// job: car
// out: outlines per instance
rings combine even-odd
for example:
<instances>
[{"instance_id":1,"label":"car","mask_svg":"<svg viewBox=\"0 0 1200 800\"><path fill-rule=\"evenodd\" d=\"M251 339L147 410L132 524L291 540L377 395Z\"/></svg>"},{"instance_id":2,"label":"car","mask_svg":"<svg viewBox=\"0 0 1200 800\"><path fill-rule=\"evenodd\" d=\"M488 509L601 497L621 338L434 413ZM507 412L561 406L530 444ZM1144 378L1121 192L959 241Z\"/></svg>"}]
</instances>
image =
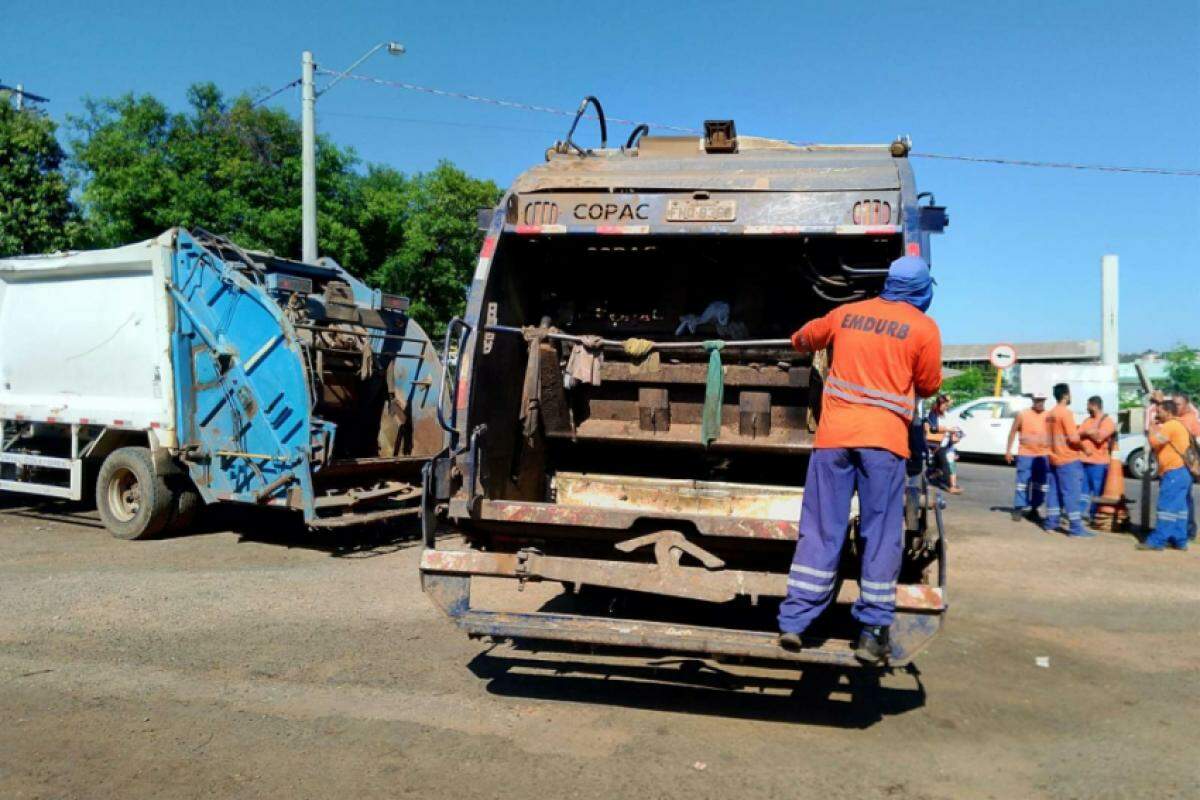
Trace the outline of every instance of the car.
<instances>
[{"instance_id":1,"label":"car","mask_svg":"<svg viewBox=\"0 0 1200 800\"><path fill-rule=\"evenodd\" d=\"M1121 434L1118 438L1118 451L1122 458L1127 473L1131 478L1138 480L1142 479L1148 469L1153 473L1158 469L1154 455L1150 453L1147 460L1146 445L1146 435L1142 433Z\"/></svg>"},{"instance_id":2,"label":"car","mask_svg":"<svg viewBox=\"0 0 1200 800\"><path fill-rule=\"evenodd\" d=\"M974 399L951 408L947 411L943 423L948 428L960 428L965 436L955 447L958 454L1003 457L1013 420L1019 411L1031 407L1032 401L1029 396L993 396Z\"/></svg>"}]
</instances>

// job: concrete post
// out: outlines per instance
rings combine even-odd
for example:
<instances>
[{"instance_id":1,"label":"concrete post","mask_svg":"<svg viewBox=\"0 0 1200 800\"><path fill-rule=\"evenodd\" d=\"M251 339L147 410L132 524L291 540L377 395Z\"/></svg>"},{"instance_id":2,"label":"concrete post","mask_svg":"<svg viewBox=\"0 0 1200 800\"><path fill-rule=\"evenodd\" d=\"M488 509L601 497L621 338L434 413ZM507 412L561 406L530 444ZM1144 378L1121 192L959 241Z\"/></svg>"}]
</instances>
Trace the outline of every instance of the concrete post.
<instances>
[{"instance_id":1,"label":"concrete post","mask_svg":"<svg viewBox=\"0 0 1200 800\"><path fill-rule=\"evenodd\" d=\"M1101 323L1101 360L1104 365L1116 368L1119 360L1118 317L1118 281L1119 265L1118 256L1110 254L1102 256L1101 297L1102 318Z\"/></svg>"},{"instance_id":2,"label":"concrete post","mask_svg":"<svg viewBox=\"0 0 1200 800\"><path fill-rule=\"evenodd\" d=\"M314 63L311 51L304 51L302 55L302 261L313 264L318 259L315 145L315 106L316 96L314 82Z\"/></svg>"}]
</instances>

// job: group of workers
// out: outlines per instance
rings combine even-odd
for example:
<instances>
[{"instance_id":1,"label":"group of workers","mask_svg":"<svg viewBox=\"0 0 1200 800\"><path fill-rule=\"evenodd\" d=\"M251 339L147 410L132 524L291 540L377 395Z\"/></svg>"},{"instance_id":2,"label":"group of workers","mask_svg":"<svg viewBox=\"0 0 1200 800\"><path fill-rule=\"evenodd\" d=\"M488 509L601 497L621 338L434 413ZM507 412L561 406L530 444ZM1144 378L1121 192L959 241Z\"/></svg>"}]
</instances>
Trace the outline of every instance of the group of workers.
<instances>
[{"instance_id":1,"label":"group of workers","mask_svg":"<svg viewBox=\"0 0 1200 800\"><path fill-rule=\"evenodd\" d=\"M1077 426L1070 407L1071 397L1069 385L1061 383L1052 388L1056 406L1047 412L1045 395L1033 394L1031 408L1021 411L1014 420L1006 449L1006 461L1013 462L1012 449L1016 441L1016 482L1012 514L1014 520L1029 518L1042 523L1046 531L1057 531L1065 515L1069 537L1088 537L1096 535L1083 527L1085 520L1091 523L1103 492L1117 437L1117 428L1111 417L1104 413L1102 399L1093 395L1087 402L1087 418ZM1196 521L1191 474L1184 462L1193 438L1200 436L1200 417L1187 394L1177 393L1169 398L1158 392L1151 399L1152 411L1148 437L1161 479L1155 528L1137 547L1144 550L1187 549L1187 542L1196 537ZM1039 517L1038 510L1044 500L1047 506L1044 521Z\"/></svg>"},{"instance_id":2,"label":"group of workers","mask_svg":"<svg viewBox=\"0 0 1200 800\"><path fill-rule=\"evenodd\" d=\"M850 612L863 627L853 654L864 665L885 665L891 652L889 629L893 621L904 542L904 493L918 398L934 396L941 384L941 337L937 324L925 313L931 304L933 283L927 263L919 256L906 256L891 262L881 296L843 305L801 327L790 339L800 353L833 348L812 455L809 461L796 548L787 579L787 593L778 610L779 646L795 653L804 648L803 634L833 600L854 495L858 497L861 564L859 595ZM1094 513L1092 498L1101 496L1117 430L1098 397L1088 399L1089 418L1078 427L1070 408L1070 387L1060 383L1054 387L1055 408L1045 411L1045 397L1034 396L1033 408L1018 415L1010 437L1020 437L1014 517L1035 513L1043 495L1048 498L1045 528L1055 531L1065 515L1071 536L1086 536L1083 517ZM1195 536L1190 474L1183 464L1183 452L1200 425L1189 404L1163 399L1157 403L1157 421L1150 431L1162 476L1157 527L1140 548L1186 547L1189 529ZM874 325L849 324L859 317L874 320Z\"/></svg>"}]
</instances>

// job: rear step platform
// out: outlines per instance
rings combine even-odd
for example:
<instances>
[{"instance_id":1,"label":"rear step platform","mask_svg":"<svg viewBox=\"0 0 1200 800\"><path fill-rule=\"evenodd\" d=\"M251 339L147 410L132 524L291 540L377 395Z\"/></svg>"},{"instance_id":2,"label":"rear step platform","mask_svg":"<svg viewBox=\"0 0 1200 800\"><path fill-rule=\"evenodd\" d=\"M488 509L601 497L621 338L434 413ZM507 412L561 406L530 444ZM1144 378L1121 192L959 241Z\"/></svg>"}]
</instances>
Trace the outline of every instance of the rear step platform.
<instances>
[{"instance_id":1,"label":"rear step platform","mask_svg":"<svg viewBox=\"0 0 1200 800\"><path fill-rule=\"evenodd\" d=\"M591 647L646 650L648 654L682 654L772 662L779 666L808 663L852 667L863 666L854 658L852 640L834 638L806 640L804 649L794 654L779 647L776 633L675 623L544 612L514 612L473 609L470 605L470 576L422 572L423 589L454 622L471 636L520 642L573 642ZM892 654L890 667L905 666L931 640L941 627L944 616L940 613L898 610L891 631Z\"/></svg>"}]
</instances>

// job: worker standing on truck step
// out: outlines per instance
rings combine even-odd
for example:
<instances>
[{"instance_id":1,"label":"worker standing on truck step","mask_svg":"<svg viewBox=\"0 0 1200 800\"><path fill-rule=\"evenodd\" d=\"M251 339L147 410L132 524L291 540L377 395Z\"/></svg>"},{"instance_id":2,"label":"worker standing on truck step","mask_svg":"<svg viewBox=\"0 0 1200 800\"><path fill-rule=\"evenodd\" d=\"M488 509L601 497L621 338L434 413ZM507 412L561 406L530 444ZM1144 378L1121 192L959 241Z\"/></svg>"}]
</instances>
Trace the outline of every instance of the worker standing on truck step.
<instances>
[{"instance_id":1,"label":"worker standing on truck step","mask_svg":"<svg viewBox=\"0 0 1200 800\"><path fill-rule=\"evenodd\" d=\"M924 313L932 299L932 279L924 259L908 255L892 262L880 297L839 306L821 318L809 322L792 336L793 347L800 352L813 352L832 346L832 362L824 386L821 415L808 468L796 548L787 583L787 595L779 609L780 646L795 653L803 647L801 635L831 602L837 581L837 571L848 529L852 496L858 492L862 557L859 597L851 611L863 627L854 655L865 664L885 664L890 654L889 627L893 621L904 534L903 509L910 427L918 398L933 395L941 384L941 337L936 323Z\"/></svg>"},{"instance_id":2,"label":"worker standing on truck step","mask_svg":"<svg viewBox=\"0 0 1200 800\"><path fill-rule=\"evenodd\" d=\"M1136 549L1161 551L1168 546L1181 550L1188 549L1187 520L1187 498L1191 493L1193 480L1185 461L1185 455L1191 443L1191 435L1177 415L1178 408L1174 400L1165 400L1158 403L1155 411L1157 423L1151 426L1148 439L1157 459L1160 481L1155 528Z\"/></svg>"},{"instance_id":3,"label":"worker standing on truck step","mask_svg":"<svg viewBox=\"0 0 1200 800\"><path fill-rule=\"evenodd\" d=\"M1193 439L1200 439L1200 415L1190 396L1183 392L1177 392L1172 395L1177 407L1178 418ZM1189 540L1195 540L1197 536L1197 521L1194 494L1190 489L1187 494L1187 534Z\"/></svg>"},{"instance_id":4,"label":"worker standing on truck step","mask_svg":"<svg viewBox=\"0 0 1200 800\"><path fill-rule=\"evenodd\" d=\"M1070 405L1071 396L1068 384L1060 383L1052 387L1056 405L1047 415L1047 430L1050 442L1047 514L1044 529L1049 532L1058 531L1061 515L1065 514L1069 524L1069 535L1078 538L1093 537L1094 533L1085 530L1082 524L1083 510L1082 506L1084 475L1081 457L1081 441Z\"/></svg>"},{"instance_id":5,"label":"worker standing on truck step","mask_svg":"<svg viewBox=\"0 0 1200 800\"><path fill-rule=\"evenodd\" d=\"M1036 391L1032 396L1032 407L1018 413L1014 419L1005 449L1005 461L1011 465L1014 440L1019 440L1016 458L1016 482L1012 515L1013 521L1019 521L1027 515L1038 522L1038 510L1046 497L1049 466L1049 440L1046 425L1045 394Z\"/></svg>"},{"instance_id":6,"label":"worker standing on truck step","mask_svg":"<svg viewBox=\"0 0 1200 800\"><path fill-rule=\"evenodd\" d=\"M1102 397L1092 395L1087 402L1088 416L1080 425L1078 429L1081 443L1081 461L1084 472L1085 490L1081 505L1090 524L1094 516L1097 505L1096 500L1103 495L1104 486L1111 460L1112 447L1116 439L1116 427L1111 417L1104 414Z\"/></svg>"}]
</instances>

